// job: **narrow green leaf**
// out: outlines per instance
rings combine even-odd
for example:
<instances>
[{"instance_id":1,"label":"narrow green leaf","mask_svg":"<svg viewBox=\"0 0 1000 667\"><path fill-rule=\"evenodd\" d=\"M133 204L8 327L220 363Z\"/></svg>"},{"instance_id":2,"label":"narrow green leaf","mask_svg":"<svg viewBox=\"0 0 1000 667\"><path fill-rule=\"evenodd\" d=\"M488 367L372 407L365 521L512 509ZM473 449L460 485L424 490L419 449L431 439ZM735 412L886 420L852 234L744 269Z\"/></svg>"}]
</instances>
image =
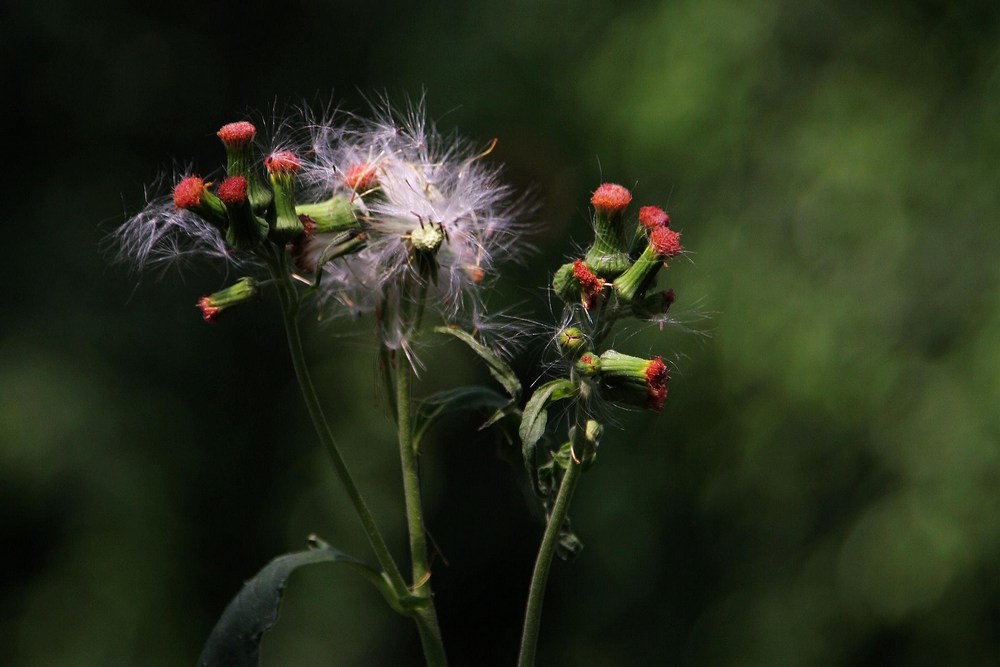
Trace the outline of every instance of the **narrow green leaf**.
<instances>
[{"instance_id":1,"label":"narrow green leaf","mask_svg":"<svg viewBox=\"0 0 1000 667\"><path fill-rule=\"evenodd\" d=\"M275 558L246 583L222 614L207 641L198 662L200 667L258 667L261 637L277 622L279 605L288 579L292 572L301 566L325 562L341 563L359 572L374 585L391 601L396 599L388 584L377 571L363 563L311 537L317 547L304 551L287 554Z\"/></svg>"},{"instance_id":2,"label":"narrow green leaf","mask_svg":"<svg viewBox=\"0 0 1000 667\"><path fill-rule=\"evenodd\" d=\"M519 432L522 442L522 452L525 464L534 481L535 477L535 457L534 452L536 444L544 435L547 422L547 408L550 403L576 395L576 386L570 379L557 379L544 384L535 390L525 407L522 416Z\"/></svg>"},{"instance_id":3,"label":"narrow green leaf","mask_svg":"<svg viewBox=\"0 0 1000 667\"><path fill-rule=\"evenodd\" d=\"M512 401L493 389L478 385L470 385L436 393L427 397L422 401L415 417L415 423L413 441L414 450L419 452L421 439L433 423L443 415L465 410L470 411L485 409L494 410L493 414L483 427L490 425L505 415L504 409L511 405Z\"/></svg>"},{"instance_id":4,"label":"narrow green leaf","mask_svg":"<svg viewBox=\"0 0 1000 667\"><path fill-rule=\"evenodd\" d=\"M511 404L509 403L504 406L502 406L495 410L493 414L481 425L478 430L484 430L498 422L506 416L510 413L506 409L503 409Z\"/></svg>"},{"instance_id":5,"label":"narrow green leaf","mask_svg":"<svg viewBox=\"0 0 1000 667\"><path fill-rule=\"evenodd\" d=\"M464 342L478 355L485 361L491 374L506 390L512 399L516 402L520 396L521 385L515 374L508 364L490 349L479 342L469 333L461 329L445 326L434 327L434 332L449 334Z\"/></svg>"}]
</instances>

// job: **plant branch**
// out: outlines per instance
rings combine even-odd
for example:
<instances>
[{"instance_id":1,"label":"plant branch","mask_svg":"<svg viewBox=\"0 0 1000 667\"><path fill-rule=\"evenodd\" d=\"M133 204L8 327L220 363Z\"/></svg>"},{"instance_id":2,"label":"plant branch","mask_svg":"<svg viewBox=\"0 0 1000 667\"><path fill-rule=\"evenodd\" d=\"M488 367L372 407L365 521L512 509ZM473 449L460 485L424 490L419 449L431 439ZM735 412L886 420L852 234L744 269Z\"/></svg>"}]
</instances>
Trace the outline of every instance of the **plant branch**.
<instances>
[{"instance_id":1,"label":"plant branch","mask_svg":"<svg viewBox=\"0 0 1000 667\"><path fill-rule=\"evenodd\" d=\"M328 454L336 474L344 486L367 535L370 544L382 570L392 585L398 598L407 595L407 588L398 568L364 499L352 476L332 434L310 376L306 362L298 322L298 295L291 283L283 257L271 257L271 266L281 303L290 354L302 394L317 434Z\"/></svg>"},{"instance_id":2,"label":"plant branch","mask_svg":"<svg viewBox=\"0 0 1000 667\"><path fill-rule=\"evenodd\" d=\"M535 663L542 608L548 576L560 531L566 518L573 495L583 467L583 457L577 454L584 447L587 418L586 400L582 398L576 407L576 422L572 437L571 454L554 503L538 553L530 585L522 637L518 667L532 667Z\"/></svg>"},{"instance_id":3,"label":"plant branch","mask_svg":"<svg viewBox=\"0 0 1000 667\"><path fill-rule=\"evenodd\" d=\"M446 660L436 613L431 593L430 579L431 575L423 517L417 456L413 446L413 432L411 422L411 395L410 384L412 371L405 355L397 351L393 356L395 364L395 388L397 427L411 557L413 585L412 595L427 601L415 616L428 665L446 665Z\"/></svg>"}]
</instances>

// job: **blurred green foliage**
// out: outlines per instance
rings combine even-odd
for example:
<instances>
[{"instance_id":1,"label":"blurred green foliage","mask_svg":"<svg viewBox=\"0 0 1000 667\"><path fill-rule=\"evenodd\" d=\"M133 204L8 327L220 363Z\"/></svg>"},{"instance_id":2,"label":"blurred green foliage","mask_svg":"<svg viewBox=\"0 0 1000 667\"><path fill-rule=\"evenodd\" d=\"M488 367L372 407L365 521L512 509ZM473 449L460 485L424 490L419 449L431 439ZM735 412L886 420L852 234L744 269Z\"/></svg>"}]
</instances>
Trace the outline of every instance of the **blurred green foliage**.
<instances>
[{"instance_id":1,"label":"blurred green foliage","mask_svg":"<svg viewBox=\"0 0 1000 667\"><path fill-rule=\"evenodd\" d=\"M208 170L222 161L213 130L250 110L316 100L363 111L363 96L385 89L398 99L423 93L439 126L499 144L495 154L518 187L531 185L543 204L529 266L510 273L498 298L552 319L542 286L575 244L586 243L586 196L603 179L630 185L638 202L666 205L693 255L669 271L680 326L637 334L621 347L673 357L677 368L664 415L624 413L580 487L572 516L586 548L578 560L554 568L542 628L541 664L620 665L994 665L1000 662L1000 315L1000 10L989 2L820 2L707 0L661 3L467 2L213 5L176 3L142 9L120 0L89 7L66 0L20 2L7 9L0 52L6 134L4 303L0 342L0 633L5 665L192 665L214 621L242 582L279 552L298 549L313 530L343 550L366 557L366 547L309 429L289 368L273 298L206 327L192 304L223 281L205 270L137 281L99 250L102 238L142 202L142 186L173 159ZM424 445L429 527L449 562L434 571L443 630L455 665L512 665L540 522L521 492L517 469L499 461L491 438L458 418ZM293 578L280 624L264 643L265 665L416 664L416 634L359 579L318 567ZM371 387L373 363L362 323L313 333L311 351L340 438L376 511L402 554L401 497L391 429ZM428 354L423 391L487 376L470 353L450 344ZM514 362L525 381L537 377L540 353L531 350Z\"/></svg>"}]
</instances>

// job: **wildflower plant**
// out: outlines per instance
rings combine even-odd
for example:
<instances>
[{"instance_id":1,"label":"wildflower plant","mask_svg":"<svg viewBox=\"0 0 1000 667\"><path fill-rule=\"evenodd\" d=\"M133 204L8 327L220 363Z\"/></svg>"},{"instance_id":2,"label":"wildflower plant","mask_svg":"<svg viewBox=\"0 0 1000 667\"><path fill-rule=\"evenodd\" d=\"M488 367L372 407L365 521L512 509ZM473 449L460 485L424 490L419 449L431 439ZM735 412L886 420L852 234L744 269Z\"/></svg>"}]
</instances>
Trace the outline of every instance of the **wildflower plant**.
<instances>
[{"instance_id":1,"label":"wildflower plant","mask_svg":"<svg viewBox=\"0 0 1000 667\"><path fill-rule=\"evenodd\" d=\"M572 556L582 546L569 529L568 508L583 471L595 462L608 405L625 405L657 411L663 407L670 377L661 357L634 357L606 347L616 326L628 320L665 322L674 291L656 289L658 275L684 250L666 212L654 206L642 207L635 222L627 216L632 193L620 185L603 183L592 195L594 238L586 252L555 270L552 289L565 304L560 326L550 341L559 358L557 377L538 385L525 402L519 379L496 350L507 347L508 339L489 344L484 332L514 333L517 324L491 322L483 304L502 263L522 256L525 207L486 159L496 142L482 147L436 132L419 105L400 115L387 107L368 120L344 114L319 117L306 113L285 124L267 150L250 121L229 123L217 131L226 156L224 174L210 178L189 172L177 177L170 194L156 197L115 232L118 257L140 272L199 258L247 275L196 302L205 322L225 320L227 310L260 301L260 296L273 290L281 307L292 362L312 422L369 541L376 565L348 556L313 535L308 550L277 557L244 586L224 612L204 648L201 665L257 665L261 635L274 625L285 580L296 567L317 562L337 562L356 570L379 590L394 610L414 620L428 665L447 663L435 606L418 468L422 441L439 415L458 409L489 409L488 425L503 423L517 427L525 469L546 513L546 526L531 581L519 665L534 664L545 585L553 555ZM325 319L369 313L378 347L378 374L396 426L409 538L409 572L401 571L334 438L305 360L300 330L306 306ZM453 388L413 402L415 371L421 368L417 345L436 334L463 342L484 361L503 391L478 386ZM564 429L548 419L549 408L561 400L572 406Z\"/></svg>"}]
</instances>

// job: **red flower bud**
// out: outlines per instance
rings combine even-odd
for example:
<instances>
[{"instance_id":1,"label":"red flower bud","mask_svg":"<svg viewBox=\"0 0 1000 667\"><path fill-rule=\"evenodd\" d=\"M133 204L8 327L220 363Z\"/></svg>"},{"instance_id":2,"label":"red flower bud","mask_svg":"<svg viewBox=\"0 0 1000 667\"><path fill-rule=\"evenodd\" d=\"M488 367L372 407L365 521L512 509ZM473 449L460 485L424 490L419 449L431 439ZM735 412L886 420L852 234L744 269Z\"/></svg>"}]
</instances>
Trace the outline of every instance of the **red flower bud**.
<instances>
[{"instance_id":1,"label":"red flower bud","mask_svg":"<svg viewBox=\"0 0 1000 667\"><path fill-rule=\"evenodd\" d=\"M215 322L224 310L248 301L256 296L258 292L257 282L252 278L246 277L241 279L231 286L210 295L201 297L196 305L202 313L203 319L207 322Z\"/></svg>"}]
</instances>

